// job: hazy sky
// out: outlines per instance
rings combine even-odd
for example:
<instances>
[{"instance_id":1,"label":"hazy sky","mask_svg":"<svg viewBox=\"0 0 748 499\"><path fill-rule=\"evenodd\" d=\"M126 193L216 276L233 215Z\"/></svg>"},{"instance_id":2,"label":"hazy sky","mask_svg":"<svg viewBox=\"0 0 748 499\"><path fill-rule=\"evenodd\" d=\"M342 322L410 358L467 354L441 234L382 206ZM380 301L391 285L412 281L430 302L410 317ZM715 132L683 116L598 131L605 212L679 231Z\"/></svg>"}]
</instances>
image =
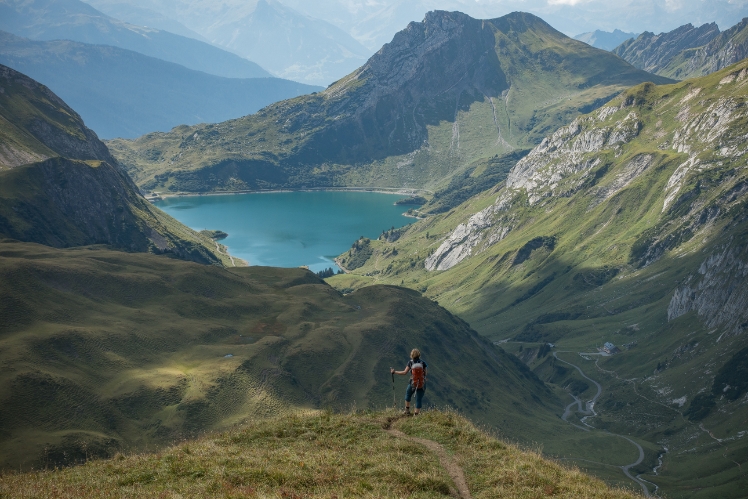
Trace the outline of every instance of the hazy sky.
<instances>
[{"instance_id":1,"label":"hazy sky","mask_svg":"<svg viewBox=\"0 0 748 499\"><path fill-rule=\"evenodd\" d=\"M279 0L287 5L310 16L322 18L344 29L372 49L389 40L395 32L405 27L409 21L419 21L429 9L459 10L478 18L495 18L514 11L526 11L540 16L557 29L571 36L597 29L612 31L617 28L627 32L651 31L658 33L671 30L688 23L698 25L715 21L723 31L748 16L748 0L507 0ZM215 0L229 2L236 0Z\"/></svg>"}]
</instances>

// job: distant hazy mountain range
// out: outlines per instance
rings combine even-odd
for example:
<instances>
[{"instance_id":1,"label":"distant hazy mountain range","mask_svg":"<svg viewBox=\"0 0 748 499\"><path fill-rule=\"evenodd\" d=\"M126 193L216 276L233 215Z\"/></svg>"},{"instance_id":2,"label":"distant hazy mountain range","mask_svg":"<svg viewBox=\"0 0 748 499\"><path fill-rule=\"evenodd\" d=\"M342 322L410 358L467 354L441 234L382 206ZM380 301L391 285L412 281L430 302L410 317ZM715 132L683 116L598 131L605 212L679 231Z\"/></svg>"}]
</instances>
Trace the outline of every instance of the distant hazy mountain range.
<instances>
[{"instance_id":1,"label":"distant hazy mountain range","mask_svg":"<svg viewBox=\"0 0 748 499\"><path fill-rule=\"evenodd\" d=\"M103 13L113 18L138 26L149 27L206 42L209 41L196 32L188 28L176 20L150 8L125 2L89 1L88 3Z\"/></svg>"},{"instance_id":2,"label":"distant hazy mountain range","mask_svg":"<svg viewBox=\"0 0 748 499\"><path fill-rule=\"evenodd\" d=\"M410 24L354 73L320 93L270 105L260 113L224 123L179 129L168 134L148 135L133 141L114 141L107 143L142 188L198 192L248 189L348 185L394 187L432 187L474 162L535 145L547 133L581 113L598 107L627 87L646 81L667 82L672 81L639 70L612 54L571 39L531 14L517 13L489 21L478 20L458 12L430 12L423 22Z\"/></svg>"},{"instance_id":3,"label":"distant hazy mountain range","mask_svg":"<svg viewBox=\"0 0 748 499\"><path fill-rule=\"evenodd\" d=\"M136 137L153 131L167 131L178 125L217 122L250 114L274 102L315 91L322 88L275 78L225 78L189 69L179 65L116 47L86 44L69 41L33 41L0 31L0 62L32 77L48 86L78 110L86 122L103 138Z\"/></svg>"},{"instance_id":4,"label":"distant hazy mountain range","mask_svg":"<svg viewBox=\"0 0 748 499\"><path fill-rule=\"evenodd\" d=\"M273 0L258 0L255 11L247 16L212 25L202 32L208 39L258 63L280 77L292 79L301 82L326 85L350 73L364 63L370 54L369 50L344 31L328 22L303 15Z\"/></svg>"},{"instance_id":5,"label":"distant hazy mountain range","mask_svg":"<svg viewBox=\"0 0 748 499\"><path fill-rule=\"evenodd\" d=\"M311 84L327 85L351 72L364 63L373 51L365 47L344 30L317 17L310 17L274 0L265 0L242 2L205 2L186 0L178 0L173 2L136 0L123 5L122 0L88 0L93 5L109 12L121 12L129 19L156 25L162 17L166 16L186 26L211 42L258 63L276 76ZM154 12L153 21L146 16L146 11Z\"/></svg>"},{"instance_id":6,"label":"distant hazy mountain range","mask_svg":"<svg viewBox=\"0 0 748 499\"><path fill-rule=\"evenodd\" d=\"M656 35L650 32L645 32L635 39L628 40L613 50L615 53L637 67L657 74L681 80L692 77L706 75L724 68L739 61L748 56L748 17L722 33L716 23L705 24L699 27L688 24L669 32Z\"/></svg>"},{"instance_id":7,"label":"distant hazy mountain range","mask_svg":"<svg viewBox=\"0 0 748 499\"><path fill-rule=\"evenodd\" d=\"M613 32L609 32L598 30L577 35L574 38L595 47L610 51L614 49L626 40L637 37L638 33L630 33L624 32L616 28Z\"/></svg>"},{"instance_id":8,"label":"distant hazy mountain range","mask_svg":"<svg viewBox=\"0 0 748 499\"><path fill-rule=\"evenodd\" d=\"M252 78L272 76L255 63L204 42L156 29L133 25L107 16L87 4L77 0L3 0L0 4L0 29L21 36L36 40L57 40L64 39L93 44L109 45L135 51L146 55L182 65L188 68L220 76L232 78Z\"/></svg>"}]
</instances>

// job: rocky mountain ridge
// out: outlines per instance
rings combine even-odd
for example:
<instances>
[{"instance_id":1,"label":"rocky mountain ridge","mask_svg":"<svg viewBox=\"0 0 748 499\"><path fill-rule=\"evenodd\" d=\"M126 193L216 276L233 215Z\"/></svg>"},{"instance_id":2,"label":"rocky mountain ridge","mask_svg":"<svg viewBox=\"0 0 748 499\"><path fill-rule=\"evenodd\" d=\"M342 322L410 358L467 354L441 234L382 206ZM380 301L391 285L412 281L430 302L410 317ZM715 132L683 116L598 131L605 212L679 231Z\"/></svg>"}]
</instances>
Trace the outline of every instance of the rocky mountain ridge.
<instances>
[{"instance_id":1,"label":"rocky mountain ridge","mask_svg":"<svg viewBox=\"0 0 748 499\"><path fill-rule=\"evenodd\" d=\"M480 158L488 158L539 142L546 131L587 109L592 109L630 85L651 80L666 81L632 67L611 54L566 37L535 16L518 12L494 20L477 20L461 13L429 12L422 23L412 23L356 71L317 94L274 104L251 116L219 124L177 128L169 134L152 134L133 141L112 141L107 143L142 188L178 191L222 191L288 187L349 185L421 187L439 182Z\"/></svg>"},{"instance_id":2,"label":"rocky mountain ridge","mask_svg":"<svg viewBox=\"0 0 748 499\"><path fill-rule=\"evenodd\" d=\"M680 27L670 32L657 35L650 32L643 33L638 38L629 40L616 47L613 52L637 67L661 75L680 80L710 74L736 63L748 56L747 31L748 19L744 19L733 27L721 32L715 23L705 24L697 28L689 24Z\"/></svg>"}]
</instances>

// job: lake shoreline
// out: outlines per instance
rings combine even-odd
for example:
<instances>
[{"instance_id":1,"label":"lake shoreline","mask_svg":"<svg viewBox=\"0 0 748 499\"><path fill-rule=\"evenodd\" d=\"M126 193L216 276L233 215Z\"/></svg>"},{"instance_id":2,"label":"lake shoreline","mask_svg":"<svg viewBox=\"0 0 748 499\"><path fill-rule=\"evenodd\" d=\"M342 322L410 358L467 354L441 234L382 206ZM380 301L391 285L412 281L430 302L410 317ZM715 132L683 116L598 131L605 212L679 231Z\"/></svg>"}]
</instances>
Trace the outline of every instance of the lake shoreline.
<instances>
[{"instance_id":1,"label":"lake shoreline","mask_svg":"<svg viewBox=\"0 0 748 499\"><path fill-rule=\"evenodd\" d=\"M228 267L245 265L236 258L247 261L251 266L262 265L292 268L305 264L315 273L332 267L338 269L335 258L346 251L354 241L362 235L374 239L390 228L407 226L414 219L403 216L404 207L394 204L400 197L398 192L385 191L390 196L371 190L358 189L349 196L350 189L340 190L315 189L302 191L278 191L276 196L211 196L204 193L187 197L171 196L154 202L156 206L185 225L209 237L228 234L227 239L215 243ZM233 264L224 253L228 252L234 260Z\"/></svg>"},{"instance_id":2,"label":"lake shoreline","mask_svg":"<svg viewBox=\"0 0 748 499\"><path fill-rule=\"evenodd\" d=\"M429 194L433 194L433 191L422 189L392 188L345 187L323 187L319 188L287 189L252 190L224 192L205 192L195 193L183 192L171 193L151 192L152 196L146 195L145 198L150 201L157 201L161 199L185 197L195 197L233 195L258 194L266 194L296 192L366 192L410 196L421 193Z\"/></svg>"}]
</instances>

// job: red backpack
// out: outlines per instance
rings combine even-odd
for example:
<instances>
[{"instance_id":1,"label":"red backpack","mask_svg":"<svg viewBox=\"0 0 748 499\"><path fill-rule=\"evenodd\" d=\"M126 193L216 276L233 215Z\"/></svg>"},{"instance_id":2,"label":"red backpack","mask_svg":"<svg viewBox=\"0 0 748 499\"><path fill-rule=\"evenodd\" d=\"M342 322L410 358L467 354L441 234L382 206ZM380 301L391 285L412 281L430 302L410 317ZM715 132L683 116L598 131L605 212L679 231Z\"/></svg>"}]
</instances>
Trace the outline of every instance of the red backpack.
<instances>
[{"instance_id":1,"label":"red backpack","mask_svg":"<svg viewBox=\"0 0 748 499\"><path fill-rule=\"evenodd\" d=\"M418 359L413 361L413 363L411 366L412 381L412 385L414 389L420 389L424 388L425 384L425 372L424 365L420 359Z\"/></svg>"}]
</instances>

